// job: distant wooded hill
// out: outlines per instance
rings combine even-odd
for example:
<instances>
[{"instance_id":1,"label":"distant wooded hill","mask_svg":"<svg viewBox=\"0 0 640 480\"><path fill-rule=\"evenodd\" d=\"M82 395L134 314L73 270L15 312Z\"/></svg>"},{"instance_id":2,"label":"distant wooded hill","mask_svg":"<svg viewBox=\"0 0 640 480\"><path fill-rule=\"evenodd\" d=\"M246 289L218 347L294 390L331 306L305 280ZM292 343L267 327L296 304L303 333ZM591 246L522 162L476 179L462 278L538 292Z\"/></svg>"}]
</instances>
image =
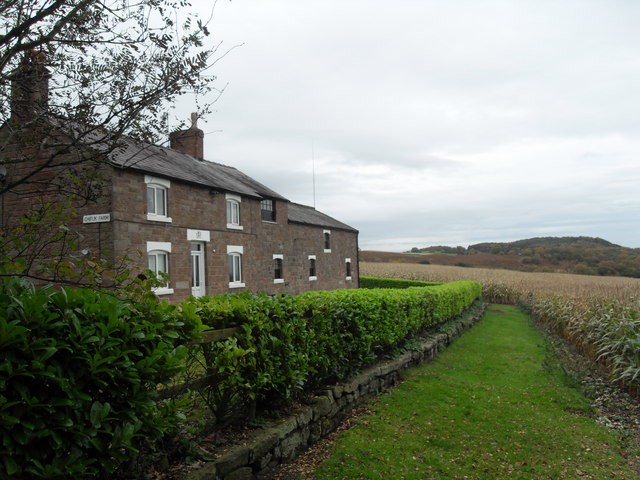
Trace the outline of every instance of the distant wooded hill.
<instances>
[{"instance_id":1,"label":"distant wooded hill","mask_svg":"<svg viewBox=\"0 0 640 480\"><path fill-rule=\"evenodd\" d=\"M560 272L594 275L623 276L640 278L640 249L619 246L600 238L586 237L540 237L510 242L490 242L471 245L467 248L461 247L434 246L422 248L414 247L411 251L400 254L393 254L386 252L361 252L361 261L380 261L426 263L472 267L515 269L525 271Z\"/></svg>"}]
</instances>

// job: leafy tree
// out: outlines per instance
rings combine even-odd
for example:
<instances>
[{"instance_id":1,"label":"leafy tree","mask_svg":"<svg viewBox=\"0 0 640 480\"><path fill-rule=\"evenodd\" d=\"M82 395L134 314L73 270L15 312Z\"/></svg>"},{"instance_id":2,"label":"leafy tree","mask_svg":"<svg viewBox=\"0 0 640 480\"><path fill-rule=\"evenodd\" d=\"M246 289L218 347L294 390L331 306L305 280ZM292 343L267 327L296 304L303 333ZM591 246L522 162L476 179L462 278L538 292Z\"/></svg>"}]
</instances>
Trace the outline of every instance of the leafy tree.
<instances>
[{"instance_id":1,"label":"leafy tree","mask_svg":"<svg viewBox=\"0 0 640 480\"><path fill-rule=\"evenodd\" d=\"M101 173L109 153L122 147L121 141L124 135L150 143L157 143L168 134L168 109L184 92L203 94L212 89L209 70L221 57L216 46L207 49L203 41L208 34L207 24L188 12L187 0L4 0L0 5L0 220L0 274L34 276L31 266L46 257L55 267L38 273L45 280L60 280L63 276L59 260L74 249L69 225L77 206L101 197ZM17 221L11 221L5 197L20 195L31 198L38 192L38 202L31 201L31 212ZM200 113L206 113L211 105L198 105ZM60 199L69 201L62 206Z\"/></svg>"}]
</instances>

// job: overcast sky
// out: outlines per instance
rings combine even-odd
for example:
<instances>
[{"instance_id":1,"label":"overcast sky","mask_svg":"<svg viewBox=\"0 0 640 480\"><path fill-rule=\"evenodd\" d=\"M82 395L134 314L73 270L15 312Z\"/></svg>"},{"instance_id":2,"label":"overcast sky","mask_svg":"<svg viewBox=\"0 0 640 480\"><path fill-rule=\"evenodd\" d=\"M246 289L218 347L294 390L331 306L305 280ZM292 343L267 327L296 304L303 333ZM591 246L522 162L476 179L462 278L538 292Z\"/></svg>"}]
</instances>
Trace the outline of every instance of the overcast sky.
<instances>
[{"instance_id":1,"label":"overcast sky","mask_svg":"<svg viewBox=\"0 0 640 480\"><path fill-rule=\"evenodd\" d=\"M216 87L226 87L213 112L199 123L205 134L205 158L236 167L294 202L313 205L313 163L315 167L315 207L360 230L360 248L399 251L432 245L466 245L486 241L508 241L538 236L594 235L625 246L640 248L640 3L636 0L395 0L219 0L210 26L214 41L221 41L220 51L233 50L215 66ZM208 17L211 0L194 0L194 5ZM179 108L196 108L185 100Z\"/></svg>"}]
</instances>

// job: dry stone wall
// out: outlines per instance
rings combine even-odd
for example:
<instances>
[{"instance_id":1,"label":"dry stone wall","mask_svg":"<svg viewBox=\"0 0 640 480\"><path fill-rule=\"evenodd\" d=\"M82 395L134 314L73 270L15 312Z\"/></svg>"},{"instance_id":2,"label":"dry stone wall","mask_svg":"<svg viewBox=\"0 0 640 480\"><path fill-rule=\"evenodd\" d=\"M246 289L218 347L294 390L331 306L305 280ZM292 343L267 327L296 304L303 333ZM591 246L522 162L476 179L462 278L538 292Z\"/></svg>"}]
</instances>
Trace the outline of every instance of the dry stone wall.
<instances>
[{"instance_id":1,"label":"dry stone wall","mask_svg":"<svg viewBox=\"0 0 640 480\"><path fill-rule=\"evenodd\" d=\"M395 359L381 363L367 369L347 382L330 386L313 398L310 403L276 425L255 431L253 435L242 443L228 448L215 459L185 476L185 480L266 480L275 466L292 460L308 447L335 430L353 409L369 399L398 383L402 371L409 367L421 364L432 359L455 339L479 320L485 307L474 311L449 324L440 332L433 335L412 351L407 352Z\"/></svg>"}]
</instances>

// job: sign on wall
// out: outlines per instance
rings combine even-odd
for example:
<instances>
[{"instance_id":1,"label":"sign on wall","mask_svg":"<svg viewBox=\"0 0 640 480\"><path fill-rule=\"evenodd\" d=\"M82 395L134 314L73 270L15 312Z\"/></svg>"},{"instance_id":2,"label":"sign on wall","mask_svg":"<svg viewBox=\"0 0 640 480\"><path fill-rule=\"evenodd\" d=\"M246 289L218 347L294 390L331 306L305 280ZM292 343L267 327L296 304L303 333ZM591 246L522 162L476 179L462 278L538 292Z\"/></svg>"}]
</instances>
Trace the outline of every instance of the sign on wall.
<instances>
[{"instance_id":1,"label":"sign on wall","mask_svg":"<svg viewBox=\"0 0 640 480\"><path fill-rule=\"evenodd\" d=\"M84 224L95 223L102 223L111 221L111 217L110 213L103 213L105 214L101 214L85 215L83 217L83 222Z\"/></svg>"},{"instance_id":2,"label":"sign on wall","mask_svg":"<svg viewBox=\"0 0 640 480\"><path fill-rule=\"evenodd\" d=\"M210 231L206 230L201 230L187 229L187 241L201 241L210 242Z\"/></svg>"}]
</instances>

